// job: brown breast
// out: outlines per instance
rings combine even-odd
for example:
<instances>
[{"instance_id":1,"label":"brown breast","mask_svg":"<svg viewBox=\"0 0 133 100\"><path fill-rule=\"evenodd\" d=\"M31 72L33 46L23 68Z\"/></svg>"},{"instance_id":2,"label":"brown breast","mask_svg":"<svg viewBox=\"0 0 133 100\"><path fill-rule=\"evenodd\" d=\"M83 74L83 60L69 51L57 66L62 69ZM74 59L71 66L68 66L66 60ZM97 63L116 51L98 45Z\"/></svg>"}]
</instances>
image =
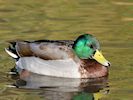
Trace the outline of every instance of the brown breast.
<instances>
[{"instance_id":1,"label":"brown breast","mask_svg":"<svg viewBox=\"0 0 133 100\"><path fill-rule=\"evenodd\" d=\"M84 78L96 78L106 76L108 75L108 68L102 65L96 61L92 59L88 59L86 60L81 60L81 64L82 63L79 70L81 74L81 77Z\"/></svg>"}]
</instances>

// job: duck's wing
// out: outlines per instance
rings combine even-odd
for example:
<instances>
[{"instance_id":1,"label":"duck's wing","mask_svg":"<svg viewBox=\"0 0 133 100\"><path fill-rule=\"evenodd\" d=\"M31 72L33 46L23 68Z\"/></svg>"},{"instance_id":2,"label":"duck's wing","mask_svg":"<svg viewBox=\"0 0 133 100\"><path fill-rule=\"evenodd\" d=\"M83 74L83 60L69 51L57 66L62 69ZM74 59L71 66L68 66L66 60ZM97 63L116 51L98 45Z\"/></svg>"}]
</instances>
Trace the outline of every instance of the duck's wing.
<instances>
[{"instance_id":1,"label":"duck's wing","mask_svg":"<svg viewBox=\"0 0 133 100\"><path fill-rule=\"evenodd\" d=\"M75 57L74 53L72 49L72 46L74 42L75 41L67 40L54 41L48 40L41 40L37 41L19 41L11 42L12 45L8 48L10 49L14 49L12 50L13 52L14 53L20 57L26 57L33 56L41 58L46 60L50 60L63 59L73 58Z\"/></svg>"}]
</instances>

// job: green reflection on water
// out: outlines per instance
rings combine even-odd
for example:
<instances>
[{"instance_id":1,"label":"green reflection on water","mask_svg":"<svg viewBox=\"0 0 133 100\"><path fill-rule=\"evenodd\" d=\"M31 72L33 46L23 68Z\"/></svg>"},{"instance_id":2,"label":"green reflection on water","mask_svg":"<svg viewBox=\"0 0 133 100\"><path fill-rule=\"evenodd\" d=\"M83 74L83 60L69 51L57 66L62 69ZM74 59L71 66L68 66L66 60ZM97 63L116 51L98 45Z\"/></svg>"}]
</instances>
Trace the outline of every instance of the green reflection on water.
<instances>
[{"instance_id":1,"label":"green reflection on water","mask_svg":"<svg viewBox=\"0 0 133 100\"><path fill-rule=\"evenodd\" d=\"M132 97L133 84L132 86L133 81L132 76L133 78L133 59L132 61L133 55L133 33L132 35L133 27L133 13L132 15L133 4L132 0L101 0L103 1L95 0L70 0L72 1L64 0L58 0L54 1L50 0L26 0L20 1L16 0L10 1L12 0L1 0L0 3L0 60L1 66L0 73L1 71L0 78L0 93L0 100L16 99L21 100L23 97L23 100L28 100L29 98L34 100L38 99L42 99L41 95L42 94L38 95L38 91L21 89L15 89L5 88L5 84L9 84L13 82L9 77L6 77L6 72L15 65L14 64L13 60L4 52L4 48L8 45L6 42L7 40L22 39L28 40L47 39L74 39L78 36L83 32L90 32L100 40L101 44L102 50L107 59L109 59L112 64L110 71L109 81L110 87L110 94L101 98L104 100L131 100L133 96ZM30 95L26 95L27 92Z\"/></svg>"}]
</instances>

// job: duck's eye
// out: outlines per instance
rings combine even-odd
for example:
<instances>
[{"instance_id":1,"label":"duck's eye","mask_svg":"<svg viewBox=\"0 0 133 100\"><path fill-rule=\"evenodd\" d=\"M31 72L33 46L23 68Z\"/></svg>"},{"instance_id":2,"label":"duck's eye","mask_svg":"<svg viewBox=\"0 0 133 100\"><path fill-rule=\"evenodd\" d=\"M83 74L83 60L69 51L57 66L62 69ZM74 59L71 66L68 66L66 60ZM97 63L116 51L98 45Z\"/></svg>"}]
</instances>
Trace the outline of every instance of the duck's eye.
<instances>
[{"instance_id":1,"label":"duck's eye","mask_svg":"<svg viewBox=\"0 0 133 100\"><path fill-rule=\"evenodd\" d=\"M90 45L90 48L93 48L93 45Z\"/></svg>"}]
</instances>

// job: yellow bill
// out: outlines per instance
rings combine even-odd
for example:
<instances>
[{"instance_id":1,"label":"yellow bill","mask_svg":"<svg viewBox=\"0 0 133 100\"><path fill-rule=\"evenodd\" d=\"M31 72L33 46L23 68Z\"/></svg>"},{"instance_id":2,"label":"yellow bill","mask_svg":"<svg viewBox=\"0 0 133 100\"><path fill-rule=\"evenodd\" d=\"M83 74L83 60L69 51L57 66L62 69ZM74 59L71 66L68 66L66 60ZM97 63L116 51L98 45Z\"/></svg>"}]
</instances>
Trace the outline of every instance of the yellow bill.
<instances>
[{"instance_id":1,"label":"yellow bill","mask_svg":"<svg viewBox=\"0 0 133 100\"><path fill-rule=\"evenodd\" d=\"M101 64L105 66L110 66L110 62L106 60L102 54L99 50L96 50L96 51L93 57L91 57Z\"/></svg>"}]
</instances>

